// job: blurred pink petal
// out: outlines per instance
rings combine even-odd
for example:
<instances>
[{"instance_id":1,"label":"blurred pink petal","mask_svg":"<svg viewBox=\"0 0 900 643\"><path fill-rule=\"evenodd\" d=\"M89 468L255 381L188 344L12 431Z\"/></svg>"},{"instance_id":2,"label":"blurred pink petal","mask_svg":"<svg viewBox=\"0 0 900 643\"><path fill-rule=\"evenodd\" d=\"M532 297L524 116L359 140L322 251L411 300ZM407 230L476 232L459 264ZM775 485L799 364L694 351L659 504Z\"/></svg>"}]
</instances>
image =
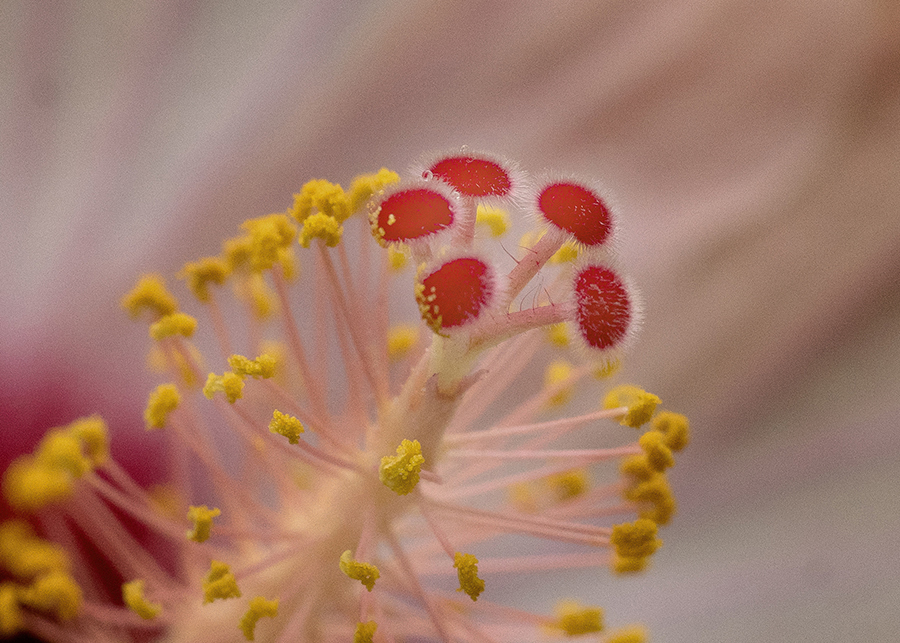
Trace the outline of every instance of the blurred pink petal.
<instances>
[{"instance_id":1,"label":"blurred pink petal","mask_svg":"<svg viewBox=\"0 0 900 643\"><path fill-rule=\"evenodd\" d=\"M399 163L430 149L467 144L508 154L534 170L547 166L601 178L616 191L625 222L624 261L646 297L648 319L625 373L695 419L697 441L673 478L682 508L651 575L603 587L608 610L648 620L657 641L846 640L887 637L897 629L898 563L885 556L900 521L890 493L900 452L897 428L900 363L900 180L900 20L891 2L770 0L757 3L721 2L471 3L457 10L439 2L222 6L218 3L162 2L126 8L118 3L7 3L0 7L0 85L0 211L2 337L4 446L23 449L22 428L31 430L99 409L114 424L119 453L134 448L122 435L137 427L149 380L140 365L145 329L130 325L116 303L141 270L173 272L188 259L213 251L240 219L286 208L291 193L310 175L345 181L356 172Z\"/></svg>"}]
</instances>

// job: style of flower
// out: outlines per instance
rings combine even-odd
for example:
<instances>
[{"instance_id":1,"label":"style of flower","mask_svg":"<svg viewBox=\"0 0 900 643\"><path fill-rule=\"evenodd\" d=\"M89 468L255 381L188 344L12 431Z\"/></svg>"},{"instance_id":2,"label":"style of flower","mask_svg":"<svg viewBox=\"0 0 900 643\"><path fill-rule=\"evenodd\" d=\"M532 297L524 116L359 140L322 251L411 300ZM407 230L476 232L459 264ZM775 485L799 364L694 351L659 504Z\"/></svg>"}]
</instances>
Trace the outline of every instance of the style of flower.
<instances>
[{"instance_id":1,"label":"style of flower","mask_svg":"<svg viewBox=\"0 0 900 643\"><path fill-rule=\"evenodd\" d=\"M641 571L661 544L657 528L670 520L676 508L664 474L688 440L688 421L678 413L657 410L660 399L632 385L609 389L598 409L566 416L560 410L614 371L642 315L633 287L615 265L610 247L618 223L605 194L590 182L552 176L533 182L514 163L464 149L428 158L405 180L387 169L355 178L349 190L321 179L305 183L288 211L245 221L240 235L224 242L221 255L188 263L179 274L207 314L219 357L191 342L199 322L183 311L160 275L144 275L121 303L133 317L150 320L151 362L168 378L147 396L146 428L162 434L161 453L172 475L168 485L143 490L109 455L106 424L96 416L50 431L33 452L14 461L2 480L6 501L24 517L0 524L0 633L8 635L24 630L53 641L209 640L506 641L596 635L611 643L644 642L647 633L636 626L606 632L601 608L562 601L551 617L492 602L491 586L511 573L593 566L623 574ZM505 275L496 250L513 214L525 212L538 227L520 240L512 267ZM423 324L404 321L395 291L416 302ZM110 598L96 564L99 557L121 586L121 597ZM528 369L548 351L554 354L536 391ZM498 554L511 537L517 539L516 554ZM225 285L233 288L234 301L222 298Z\"/></svg>"}]
</instances>

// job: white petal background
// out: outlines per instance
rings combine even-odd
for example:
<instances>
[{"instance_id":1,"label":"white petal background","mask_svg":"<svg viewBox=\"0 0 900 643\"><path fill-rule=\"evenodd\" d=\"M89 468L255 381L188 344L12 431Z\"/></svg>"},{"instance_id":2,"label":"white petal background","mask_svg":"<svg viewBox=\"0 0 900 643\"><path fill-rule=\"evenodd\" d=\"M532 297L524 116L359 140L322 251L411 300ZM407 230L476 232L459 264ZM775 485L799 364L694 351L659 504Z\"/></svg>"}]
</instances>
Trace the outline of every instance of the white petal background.
<instances>
[{"instance_id":1,"label":"white petal background","mask_svg":"<svg viewBox=\"0 0 900 643\"><path fill-rule=\"evenodd\" d=\"M421 152L466 144L505 153L533 171L549 167L603 179L622 204L623 262L643 289L649 315L626 374L693 418L696 437L671 477L682 508L649 575L617 581L583 573L578 585L555 583L524 599L539 607L559 591L601 599L613 624L643 618L652 628L654 642L892 640L900 629L900 512L896 476L900 468L900 10L890 0L727 0L648 2L190 2L9 2L0 3L0 344L4 452L21 451L32 439L23 428L98 409L123 433L140 433L139 414L148 381L141 368L145 329L128 323L116 303L140 271L172 273L186 260L214 251L241 219L284 209L293 190L312 175L341 180L380 166L402 167ZM116 449L125 460L141 458L136 442L119 437Z\"/></svg>"}]
</instances>

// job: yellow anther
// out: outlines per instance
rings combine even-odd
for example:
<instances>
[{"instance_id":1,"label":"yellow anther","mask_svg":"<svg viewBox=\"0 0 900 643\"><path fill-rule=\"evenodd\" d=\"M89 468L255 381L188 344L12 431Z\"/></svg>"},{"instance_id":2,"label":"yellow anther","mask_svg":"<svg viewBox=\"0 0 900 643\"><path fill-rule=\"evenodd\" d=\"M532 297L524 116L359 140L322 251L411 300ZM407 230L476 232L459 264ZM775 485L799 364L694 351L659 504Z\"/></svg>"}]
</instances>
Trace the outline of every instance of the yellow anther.
<instances>
[{"instance_id":1,"label":"yellow anther","mask_svg":"<svg viewBox=\"0 0 900 643\"><path fill-rule=\"evenodd\" d=\"M125 605L143 619L147 620L151 620L158 616L162 610L162 605L149 602L144 595L146 581L138 579L122 584L122 594Z\"/></svg>"},{"instance_id":2,"label":"yellow anther","mask_svg":"<svg viewBox=\"0 0 900 643\"><path fill-rule=\"evenodd\" d=\"M194 262L187 263L178 274L179 278L186 280L188 287L198 300L204 303L210 301L210 284L223 285L230 273L229 262L219 257L207 257Z\"/></svg>"},{"instance_id":3,"label":"yellow anther","mask_svg":"<svg viewBox=\"0 0 900 643\"><path fill-rule=\"evenodd\" d=\"M224 393L228 402L232 404L242 397L244 382L241 377L229 371L220 376L210 373L203 389L204 395L209 399L213 399L215 393L220 392Z\"/></svg>"},{"instance_id":4,"label":"yellow anther","mask_svg":"<svg viewBox=\"0 0 900 643\"><path fill-rule=\"evenodd\" d=\"M322 179L314 179L303 185L300 192L294 195L294 203L289 212L298 223L303 223L315 213L334 218L339 223L343 223L352 213L350 200L343 190L341 186Z\"/></svg>"},{"instance_id":5,"label":"yellow anther","mask_svg":"<svg viewBox=\"0 0 900 643\"><path fill-rule=\"evenodd\" d=\"M177 520L181 517L184 504L184 500L178 489L175 485L167 484L157 484L150 487L147 492L152 506L157 512L169 518Z\"/></svg>"},{"instance_id":6,"label":"yellow anther","mask_svg":"<svg viewBox=\"0 0 900 643\"><path fill-rule=\"evenodd\" d=\"M614 573L623 575L641 572L647 568L648 562L648 558L644 557L627 557L614 554L612 562L612 569Z\"/></svg>"},{"instance_id":7,"label":"yellow anther","mask_svg":"<svg viewBox=\"0 0 900 643\"><path fill-rule=\"evenodd\" d=\"M558 360L549 364L545 370L544 381L544 385L546 389L555 391L549 398L547 403L551 406L561 406L569 402L573 393L573 388L570 384L566 386L566 382L570 380L573 370L572 364L563 360Z\"/></svg>"},{"instance_id":8,"label":"yellow anther","mask_svg":"<svg viewBox=\"0 0 900 643\"><path fill-rule=\"evenodd\" d=\"M269 600L261 596L256 596L250 600L248 611L244 614L240 620L239 626L245 637L249 641L254 641L256 625L261 618L266 617L273 618L277 616L279 600Z\"/></svg>"},{"instance_id":9,"label":"yellow anther","mask_svg":"<svg viewBox=\"0 0 900 643\"><path fill-rule=\"evenodd\" d=\"M593 377L596 379L605 379L617 373L621 368L622 364L620 360L616 359L604 361L595 366L592 372Z\"/></svg>"},{"instance_id":10,"label":"yellow anther","mask_svg":"<svg viewBox=\"0 0 900 643\"><path fill-rule=\"evenodd\" d=\"M297 234L296 226L283 214L272 214L262 217L246 220L241 227L248 232L249 240L249 267L254 271L262 271L271 269L276 262L280 262L282 250L290 246L296 238Z\"/></svg>"},{"instance_id":11,"label":"yellow anther","mask_svg":"<svg viewBox=\"0 0 900 643\"><path fill-rule=\"evenodd\" d=\"M478 205L476 215L476 224L481 224L489 229L492 237L500 237L510 228L510 221L508 213L503 209L480 205Z\"/></svg>"},{"instance_id":12,"label":"yellow anther","mask_svg":"<svg viewBox=\"0 0 900 643\"><path fill-rule=\"evenodd\" d=\"M24 625L24 621L18 597L18 588L15 584L8 582L2 582L0 585L0 636L7 637L11 637L21 631Z\"/></svg>"},{"instance_id":13,"label":"yellow anther","mask_svg":"<svg viewBox=\"0 0 900 643\"><path fill-rule=\"evenodd\" d=\"M68 425L67 431L81 441L92 466L96 467L104 465L109 458L109 440L106 422L99 415L95 415L78 419Z\"/></svg>"},{"instance_id":14,"label":"yellow anther","mask_svg":"<svg viewBox=\"0 0 900 643\"><path fill-rule=\"evenodd\" d=\"M568 471L548 476L545 481L559 502L576 498L586 493L590 487L590 477L587 469L575 469Z\"/></svg>"},{"instance_id":15,"label":"yellow anther","mask_svg":"<svg viewBox=\"0 0 900 643\"><path fill-rule=\"evenodd\" d=\"M609 391L603 401L603 408L610 409L621 407L628 407L627 411L620 420L620 424L637 428L649 421L660 401L658 397L635 386L629 385L620 385Z\"/></svg>"},{"instance_id":16,"label":"yellow anther","mask_svg":"<svg viewBox=\"0 0 900 643\"><path fill-rule=\"evenodd\" d=\"M0 566L8 571L19 579L28 580L51 571L68 571L70 565L68 556L65 550L56 544L38 537L27 523L19 520L9 520L0 524Z\"/></svg>"},{"instance_id":17,"label":"yellow anther","mask_svg":"<svg viewBox=\"0 0 900 643\"><path fill-rule=\"evenodd\" d=\"M533 489L528 483L522 482L510 486L508 490L509 499L513 506L521 511L528 512L535 512L538 508L537 500Z\"/></svg>"},{"instance_id":18,"label":"yellow anther","mask_svg":"<svg viewBox=\"0 0 900 643\"><path fill-rule=\"evenodd\" d=\"M419 326L406 324L392 326L389 330L387 339L388 355L392 361L397 361L407 356L419 339Z\"/></svg>"},{"instance_id":19,"label":"yellow anther","mask_svg":"<svg viewBox=\"0 0 900 643\"><path fill-rule=\"evenodd\" d=\"M649 519L640 518L632 523L624 523L613 526L610 542L614 547L617 555L626 558L646 558L651 555L662 545L662 541L657 538L657 524Z\"/></svg>"},{"instance_id":20,"label":"yellow anther","mask_svg":"<svg viewBox=\"0 0 900 643\"><path fill-rule=\"evenodd\" d=\"M269 432L281 435L287 438L290 444L297 444L299 441L299 437L305 430L300 420L295 417L280 412L276 409L273 414L273 418L270 422L269 427Z\"/></svg>"},{"instance_id":21,"label":"yellow anther","mask_svg":"<svg viewBox=\"0 0 900 643\"><path fill-rule=\"evenodd\" d=\"M649 639L646 628L639 625L636 625L618 629L610 633L605 643L646 643Z\"/></svg>"},{"instance_id":22,"label":"yellow anther","mask_svg":"<svg viewBox=\"0 0 900 643\"><path fill-rule=\"evenodd\" d=\"M191 337L196 329L197 323L197 319L185 313L177 312L162 317L150 326L149 333L151 339L158 340L168 337L178 335L186 337Z\"/></svg>"},{"instance_id":23,"label":"yellow anther","mask_svg":"<svg viewBox=\"0 0 900 643\"><path fill-rule=\"evenodd\" d=\"M200 506L190 506L186 517L193 522L193 528L187 532L187 538L196 542L205 542L210 536L213 518L221 515L221 511L217 508L210 508L204 504Z\"/></svg>"},{"instance_id":24,"label":"yellow anther","mask_svg":"<svg viewBox=\"0 0 900 643\"><path fill-rule=\"evenodd\" d=\"M601 632L603 628L603 610L598 607L588 607L574 601L561 601L556 607L557 619L554 626L561 629L566 636L573 636Z\"/></svg>"},{"instance_id":25,"label":"yellow anther","mask_svg":"<svg viewBox=\"0 0 900 643\"><path fill-rule=\"evenodd\" d=\"M392 244L387 248L388 258L388 264L391 269L395 271L401 271L407 264L410 257L410 253L408 247L402 244Z\"/></svg>"},{"instance_id":26,"label":"yellow anther","mask_svg":"<svg viewBox=\"0 0 900 643\"><path fill-rule=\"evenodd\" d=\"M229 272L250 269L250 265L253 252L253 243L249 235L246 234L228 239L222 243L222 255Z\"/></svg>"},{"instance_id":27,"label":"yellow anther","mask_svg":"<svg viewBox=\"0 0 900 643\"><path fill-rule=\"evenodd\" d=\"M628 500L641 504L646 507L638 513L641 518L649 519L659 525L665 525L670 521L676 510L675 500L664 474L658 473L648 479L626 488L623 495Z\"/></svg>"},{"instance_id":28,"label":"yellow anther","mask_svg":"<svg viewBox=\"0 0 900 643\"><path fill-rule=\"evenodd\" d=\"M457 591L465 592L475 602L478 597L485 589L485 583L482 579L478 577L478 560L474 555L465 553L456 552L454 558L454 568L458 569L457 573L460 586Z\"/></svg>"},{"instance_id":29,"label":"yellow anther","mask_svg":"<svg viewBox=\"0 0 900 643\"><path fill-rule=\"evenodd\" d=\"M399 495L405 495L411 492L419 481L421 467L424 462L424 458L421 454L421 444L416 440L411 441L404 439L396 449L397 456L386 456L382 457L379 469L379 474L381 482Z\"/></svg>"},{"instance_id":30,"label":"yellow anther","mask_svg":"<svg viewBox=\"0 0 900 643\"><path fill-rule=\"evenodd\" d=\"M340 569L345 575L354 580L358 580L366 587L368 591L372 591L376 581L380 577L380 573L375 565L354 560L350 550L346 550L340 557L339 565Z\"/></svg>"},{"instance_id":31,"label":"yellow anther","mask_svg":"<svg viewBox=\"0 0 900 643\"><path fill-rule=\"evenodd\" d=\"M121 299L121 305L133 319L139 317L143 311L150 311L154 319L173 313L178 309L177 301L166 288L164 279L156 274L148 274L141 277L135 287Z\"/></svg>"},{"instance_id":32,"label":"yellow anther","mask_svg":"<svg viewBox=\"0 0 900 643\"><path fill-rule=\"evenodd\" d=\"M4 496L12 508L24 513L34 512L48 505L68 499L73 494L73 477L69 472L61 468L44 466L37 462L34 457L25 455L18 458L9 465L4 474L3 481Z\"/></svg>"},{"instance_id":33,"label":"yellow anther","mask_svg":"<svg viewBox=\"0 0 900 643\"><path fill-rule=\"evenodd\" d=\"M34 582L19 593L19 598L22 604L43 612L53 614L61 620L70 620L78 615L82 601L82 591L70 574L63 571L52 571L36 578Z\"/></svg>"},{"instance_id":34,"label":"yellow anther","mask_svg":"<svg viewBox=\"0 0 900 643\"><path fill-rule=\"evenodd\" d=\"M564 348L570 345L570 335L568 327L566 323L558 323L547 326L545 329L547 340L553 345Z\"/></svg>"},{"instance_id":35,"label":"yellow anther","mask_svg":"<svg viewBox=\"0 0 900 643\"><path fill-rule=\"evenodd\" d=\"M677 452L686 447L689 441L689 422L686 416L676 413L668 411L663 411L654 418L651 426L655 430L664 434L666 445L673 451Z\"/></svg>"},{"instance_id":36,"label":"yellow anther","mask_svg":"<svg viewBox=\"0 0 900 643\"><path fill-rule=\"evenodd\" d=\"M624 474L638 481L643 481L648 480L658 473L650 464L646 454L630 456L621 462L620 471Z\"/></svg>"},{"instance_id":37,"label":"yellow anther","mask_svg":"<svg viewBox=\"0 0 900 643\"><path fill-rule=\"evenodd\" d=\"M651 467L656 471L661 472L674 465L674 459L670 448L667 446L665 436L659 431L652 430L643 434L639 439L639 443L643 450Z\"/></svg>"},{"instance_id":38,"label":"yellow anther","mask_svg":"<svg viewBox=\"0 0 900 643\"><path fill-rule=\"evenodd\" d=\"M377 625L375 621L369 621L365 622L358 622L354 634L353 643L373 643L375 634L377 630Z\"/></svg>"},{"instance_id":39,"label":"yellow anther","mask_svg":"<svg viewBox=\"0 0 900 643\"><path fill-rule=\"evenodd\" d=\"M311 215L304 220L302 228L299 235L299 244L305 248L308 248L313 239L322 239L327 247L335 247L340 243L343 232L343 228L335 217L329 216L322 213L317 213Z\"/></svg>"},{"instance_id":40,"label":"yellow anther","mask_svg":"<svg viewBox=\"0 0 900 643\"><path fill-rule=\"evenodd\" d=\"M288 281L293 281L299 274L299 267L293 245L279 250L277 263L280 265L284 278Z\"/></svg>"},{"instance_id":41,"label":"yellow anther","mask_svg":"<svg viewBox=\"0 0 900 643\"><path fill-rule=\"evenodd\" d=\"M237 598L241 596L236 580L228 564L219 561L211 560L210 570L204 579L203 583L204 597L204 604L210 603L218 599L222 599Z\"/></svg>"},{"instance_id":42,"label":"yellow anther","mask_svg":"<svg viewBox=\"0 0 900 643\"><path fill-rule=\"evenodd\" d=\"M382 191L385 186L398 182L401 179L397 173L382 167L377 173L359 175L353 179L350 187L349 194L350 208L351 212L355 212L361 208L364 203L370 199L372 195Z\"/></svg>"},{"instance_id":43,"label":"yellow anther","mask_svg":"<svg viewBox=\"0 0 900 643\"><path fill-rule=\"evenodd\" d=\"M235 354L228 358L228 363L234 373L242 377L250 376L256 379L267 379L275 376L276 364L276 360L273 356L266 354L261 355L254 360L251 360L241 355Z\"/></svg>"},{"instance_id":44,"label":"yellow anther","mask_svg":"<svg viewBox=\"0 0 900 643\"><path fill-rule=\"evenodd\" d=\"M565 242L549 259L549 263L558 264L571 262L578 258L579 254L579 250L577 244L573 241L570 240Z\"/></svg>"},{"instance_id":45,"label":"yellow anther","mask_svg":"<svg viewBox=\"0 0 900 643\"><path fill-rule=\"evenodd\" d=\"M250 304L251 309L256 318L263 320L270 318L278 309L278 304L274 293L269 287L260 273L251 273L236 283L236 291L239 296Z\"/></svg>"},{"instance_id":46,"label":"yellow anther","mask_svg":"<svg viewBox=\"0 0 900 643\"><path fill-rule=\"evenodd\" d=\"M67 472L74 477L79 477L91 469L92 463L84 454L81 440L64 429L55 429L46 434L35 450L35 461L37 465L52 469L59 469Z\"/></svg>"},{"instance_id":47,"label":"yellow anther","mask_svg":"<svg viewBox=\"0 0 900 643\"><path fill-rule=\"evenodd\" d=\"M180 395L177 388L173 383L158 385L149 395L148 402L144 412L145 425L148 430L163 428L167 423L169 415L175 410L180 402Z\"/></svg>"}]
</instances>

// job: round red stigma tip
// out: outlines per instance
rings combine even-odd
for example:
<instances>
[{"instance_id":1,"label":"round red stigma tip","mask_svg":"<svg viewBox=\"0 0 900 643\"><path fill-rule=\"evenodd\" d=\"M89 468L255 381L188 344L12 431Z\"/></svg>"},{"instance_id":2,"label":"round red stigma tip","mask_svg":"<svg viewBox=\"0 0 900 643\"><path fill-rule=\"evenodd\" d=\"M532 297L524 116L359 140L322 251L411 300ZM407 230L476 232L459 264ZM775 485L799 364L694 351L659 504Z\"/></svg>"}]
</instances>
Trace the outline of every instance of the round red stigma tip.
<instances>
[{"instance_id":1,"label":"round red stigma tip","mask_svg":"<svg viewBox=\"0 0 900 643\"><path fill-rule=\"evenodd\" d=\"M464 155L443 158L432 164L429 169L433 176L450 185L459 193L468 197L506 197L512 189L512 182L508 171L498 162L488 159Z\"/></svg>"},{"instance_id":2,"label":"round red stigma tip","mask_svg":"<svg viewBox=\"0 0 900 643\"><path fill-rule=\"evenodd\" d=\"M588 266L576 274L574 285L577 308L577 320L585 341L595 349L604 350L618 346L627 335L633 316L630 297L624 282L611 270L603 266Z\"/></svg>"},{"instance_id":3,"label":"round red stigma tip","mask_svg":"<svg viewBox=\"0 0 900 643\"><path fill-rule=\"evenodd\" d=\"M438 232L450 226L454 220L454 214L452 204L446 196L435 190L423 187L408 189L391 194L382 201L376 216L376 227L381 239L387 242L405 242L421 238Z\"/></svg>"},{"instance_id":4,"label":"round red stigma tip","mask_svg":"<svg viewBox=\"0 0 900 643\"><path fill-rule=\"evenodd\" d=\"M424 319L434 331L460 326L476 318L488 302L491 295L491 278L488 264L476 258L464 257L449 261L424 278L421 283L421 291L416 295Z\"/></svg>"},{"instance_id":5,"label":"round red stigma tip","mask_svg":"<svg viewBox=\"0 0 900 643\"><path fill-rule=\"evenodd\" d=\"M585 245L592 246L602 244L609 236L612 225L610 212L600 197L587 188L569 182L559 182L547 186L540 193L538 199L538 208L547 221L574 236L576 240Z\"/></svg>"}]
</instances>

